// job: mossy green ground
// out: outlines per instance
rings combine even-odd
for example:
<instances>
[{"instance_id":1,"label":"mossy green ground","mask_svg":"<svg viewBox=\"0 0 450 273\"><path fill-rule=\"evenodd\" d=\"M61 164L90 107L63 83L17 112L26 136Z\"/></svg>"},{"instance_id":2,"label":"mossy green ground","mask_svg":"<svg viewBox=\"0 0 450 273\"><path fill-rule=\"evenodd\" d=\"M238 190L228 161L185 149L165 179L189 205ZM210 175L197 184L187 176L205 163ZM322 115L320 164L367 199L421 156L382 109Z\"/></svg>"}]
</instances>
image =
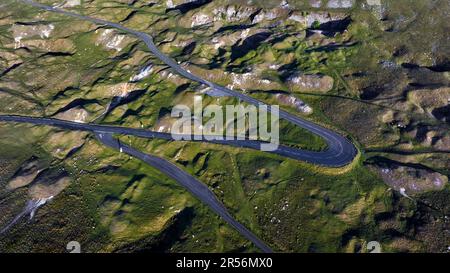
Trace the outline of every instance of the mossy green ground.
<instances>
[{"instance_id":1,"label":"mossy green ground","mask_svg":"<svg viewBox=\"0 0 450 273\"><path fill-rule=\"evenodd\" d=\"M334 89L326 94L306 93L293 94L313 107L314 113L306 118L351 136L363 154L348 172L326 171L319 167L256 151L204 144L120 137L123 142L141 150L164 157L190 173L209 186L235 217L278 251L321 252L365 251L364 245L366 241L379 240L389 252L402 249L398 240L414 236L414 220L422 220L422 215L448 214L448 188L440 193L426 193L418 199L439 208L431 213L423 206L398 197L364 164L366 159L381 153L365 153L367 147L390 148L405 137L400 130L378 125L377 116L388 106L377 105L361 100L357 85L351 85L352 74L364 69L373 69L380 78L387 77L386 73L379 70L378 62L391 56L383 46L394 47L406 37L390 35L386 38L379 22L366 11L355 10L352 14L353 22L346 33L335 36L336 43L352 39L359 43L328 52L308 51L315 48L300 38L289 39L276 46L264 43L231 62L229 51L220 56L211 56L199 46L193 54L217 61L220 68L242 73L246 67L268 63L291 54L295 69L308 73L319 73L331 76L335 79ZM40 252L64 252L67 241L80 240L85 251L245 252L258 251L212 212L174 182L141 162L103 147L91 137L83 148L65 161L57 160L40 148L51 129L1 125L0 157L2 175L0 181L2 188L24 161L34 155L47 163L50 168L66 168L72 179L71 186L50 203L39 210L33 221L29 223L24 219L0 240L1 252L33 251ZM37 108L16 107L9 111L4 110L11 100L0 100L1 112L25 114L41 111L43 106L51 105L48 110L55 110L76 98L93 99L92 106L84 105L92 114L99 115L109 102L111 97L90 92L99 84L113 84L127 81L148 61L160 64L150 56L136 66L125 67L117 65L145 48L141 43L132 42L120 55L95 45L94 30L84 30L69 36L76 48L74 55L40 59L38 54L32 55L21 70L11 72L11 76L24 74L36 64L54 64L50 75L68 66L80 80L78 85L63 90L43 89L38 93L21 91L20 96ZM137 99L120 106L98 122L123 126L152 128L161 116L173 107L178 85L165 78L153 75L138 84L146 92ZM136 19L125 23L137 28L150 26L158 41L164 41L165 31L159 33L158 26L182 35L193 35L197 41L208 42L201 29L194 33L165 14L162 7L142 7ZM324 141L301 129L282 123L282 143L311 150L324 150ZM27 197L27 189L12 192L1 191L2 224L6 223L24 207ZM102 8L101 14L114 21L122 19L132 9L124 4L116 4L110 8ZM47 14L48 18L60 29L78 23L57 15ZM37 11L24 7L13 11L13 18L34 18ZM190 56L183 56L179 46L170 46L168 54L180 60L189 60ZM273 27L274 32L295 34L302 30L295 26ZM270 103L275 101L267 93L254 90L251 95ZM410 251L428 249L412 239L407 245ZM262 76L275 82L282 82L278 74L268 71ZM106 3L98 1L87 13L96 12ZM219 104L238 103L233 99L223 98ZM199 87L191 83L184 95ZM409 0L407 13L416 5ZM435 170L448 173L444 166ZM151 24L158 17L163 23ZM205 101L209 103L214 100L205 96ZM294 109L286 107L288 111L298 114ZM284 87L276 91L289 92ZM82 8L75 8L80 12L87 12ZM28 79L19 77L21 83Z\"/></svg>"}]
</instances>

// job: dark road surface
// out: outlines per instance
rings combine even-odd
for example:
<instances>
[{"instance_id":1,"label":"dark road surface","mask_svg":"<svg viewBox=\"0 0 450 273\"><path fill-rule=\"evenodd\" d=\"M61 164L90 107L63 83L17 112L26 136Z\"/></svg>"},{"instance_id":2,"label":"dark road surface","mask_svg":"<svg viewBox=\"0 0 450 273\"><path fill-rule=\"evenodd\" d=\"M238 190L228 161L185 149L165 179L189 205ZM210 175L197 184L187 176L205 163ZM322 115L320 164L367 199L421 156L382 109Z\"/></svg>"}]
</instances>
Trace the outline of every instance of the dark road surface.
<instances>
[{"instance_id":1,"label":"dark road surface","mask_svg":"<svg viewBox=\"0 0 450 273\"><path fill-rule=\"evenodd\" d=\"M229 214L227 210L216 197L212 191L204 184L172 163L164 159L141 152L121 143L110 134L96 133L97 139L105 145L128 154L145 162L149 165L157 169L169 177L173 179L195 196L201 200L220 216L229 224L237 230L246 238L255 244L258 248L267 253L272 252L270 248L244 226L238 222Z\"/></svg>"},{"instance_id":2,"label":"dark road surface","mask_svg":"<svg viewBox=\"0 0 450 273\"><path fill-rule=\"evenodd\" d=\"M328 149L321 152L315 152L292 149L286 149L281 147L282 151L278 154L305 161L316 164L333 167L339 167L347 165L355 158L357 151L354 145L346 138L328 129L296 116L280 109L280 117L321 137L327 142ZM133 35L141 39L155 56L171 68L180 75L191 80L205 85L221 93L227 94L232 97L235 97L250 104L257 106L266 104L252 97L208 81L197 76L187 71L176 62L160 51L154 43L152 38L149 34L131 29L116 23L86 16L41 4L30 0L18 0L38 8L53 12L62 14L101 25L112 27ZM257 143L248 143L247 145L255 146ZM270 105L267 109L270 111Z\"/></svg>"},{"instance_id":3,"label":"dark road surface","mask_svg":"<svg viewBox=\"0 0 450 273\"><path fill-rule=\"evenodd\" d=\"M102 143L112 148L119 149L132 156L140 159L159 170L173 179L206 204L227 222L264 252L271 252L271 249L246 228L232 217L207 186L173 164L161 158L146 154L121 144L111 134L130 135L147 138L157 138L173 140L172 135L167 133L161 133L147 130L94 124L86 124L47 118L16 116L0 116L0 121L9 122L28 123L38 125L45 125L58 127L70 130L92 131ZM328 129L281 110L280 117L321 137L326 141L328 148L324 151L316 152L297 149L280 145L276 151L270 152L283 156L315 164L331 167L342 167L352 162L357 153L355 146L344 137ZM19 1L50 12L54 12L118 29L136 36L142 40L153 54L177 73L191 80L205 85L213 90L227 95L256 106L265 105L263 102L241 93L208 81L190 73L173 60L161 52L155 45L151 36L145 33L130 29L119 24L85 16L45 5L29 0L19 0ZM206 142L260 150L262 142L247 140L208 141L203 138L202 142Z\"/></svg>"}]
</instances>

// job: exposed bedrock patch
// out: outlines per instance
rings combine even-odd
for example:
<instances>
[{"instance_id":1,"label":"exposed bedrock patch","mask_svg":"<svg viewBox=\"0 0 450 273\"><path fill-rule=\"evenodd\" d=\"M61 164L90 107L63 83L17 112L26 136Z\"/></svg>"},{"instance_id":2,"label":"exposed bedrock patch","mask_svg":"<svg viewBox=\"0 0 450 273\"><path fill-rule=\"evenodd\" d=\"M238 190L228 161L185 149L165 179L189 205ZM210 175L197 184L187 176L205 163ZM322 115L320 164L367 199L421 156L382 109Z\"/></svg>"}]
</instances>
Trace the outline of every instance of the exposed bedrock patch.
<instances>
[{"instance_id":1,"label":"exposed bedrock patch","mask_svg":"<svg viewBox=\"0 0 450 273\"><path fill-rule=\"evenodd\" d=\"M66 0L62 6L64 8L69 8L79 6L81 5L81 0Z\"/></svg>"},{"instance_id":2,"label":"exposed bedrock patch","mask_svg":"<svg viewBox=\"0 0 450 273\"><path fill-rule=\"evenodd\" d=\"M395 190L405 194L412 195L425 192L441 190L445 188L448 182L448 177L418 164L403 164L384 158L378 157L374 159L377 162L371 165L377 171L384 182Z\"/></svg>"},{"instance_id":3,"label":"exposed bedrock patch","mask_svg":"<svg viewBox=\"0 0 450 273\"><path fill-rule=\"evenodd\" d=\"M25 162L14 175L6 187L10 190L15 190L15 189L27 186L33 182L39 174L43 171L44 167L40 161L36 158L33 157Z\"/></svg>"},{"instance_id":4,"label":"exposed bedrock patch","mask_svg":"<svg viewBox=\"0 0 450 273\"><path fill-rule=\"evenodd\" d=\"M130 44L134 39L133 39L128 36L123 34L118 34L117 30L111 29L99 29L94 32L98 35L97 36L95 43L97 46L101 45L110 50L114 50L118 52L122 51L122 50Z\"/></svg>"},{"instance_id":5,"label":"exposed bedrock patch","mask_svg":"<svg viewBox=\"0 0 450 273\"><path fill-rule=\"evenodd\" d=\"M286 95L284 94L279 93L275 95L276 99L282 104L288 105L298 110L299 112L307 114L312 114L313 110L310 106L301 100L293 96Z\"/></svg>"},{"instance_id":6,"label":"exposed bedrock patch","mask_svg":"<svg viewBox=\"0 0 450 273\"><path fill-rule=\"evenodd\" d=\"M18 48L22 46L22 40L32 38L39 37L42 39L49 38L55 27L53 24L48 24L28 23L18 23L11 26L11 31L14 38L15 43L15 47Z\"/></svg>"},{"instance_id":7,"label":"exposed bedrock patch","mask_svg":"<svg viewBox=\"0 0 450 273\"><path fill-rule=\"evenodd\" d=\"M70 185L71 181L70 177L65 176L62 176L49 180L38 181L38 182L29 188L29 194L32 199L33 200L46 199L53 198L58 195L66 188Z\"/></svg>"},{"instance_id":8,"label":"exposed bedrock patch","mask_svg":"<svg viewBox=\"0 0 450 273\"><path fill-rule=\"evenodd\" d=\"M316 8L320 8L322 6L323 2L322 0L309 0L309 3L311 7Z\"/></svg>"},{"instance_id":9,"label":"exposed bedrock patch","mask_svg":"<svg viewBox=\"0 0 450 273\"><path fill-rule=\"evenodd\" d=\"M235 22L249 20L253 20L259 11L260 10L256 7L248 6L229 5L227 6L220 6L214 9L212 12L214 15L214 20L216 21L225 19L228 22Z\"/></svg>"},{"instance_id":10,"label":"exposed bedrock patch","mask_svg":"<svg viewBox=\"0 0 450 273\"><path fill-rule=\"evenodd\" d=\"M450 88L440 88L436 89L424 89L412 91L408 92L408 101L417 106L420 112L425 113L439 120L449 122L450 120Z\"/></svg>"},{"instance_id":11,"label":"exposed bedrock patch","mask_svg":"<svg viewBox=\"0 0 450 273\"><path fill-rule=\"evenodd\" d=\"M307 28L316 27L323 25L324 27L329 26L340 26L341 29L345 22L346 24L350 18L350 17L344 13L338 12L326 12L322 11L312 12L306 13L298 11L293 11L287 19L300 23Z\"/></svg>"},{"instance_id":12,"label":"exposed bedrock patch","mask_svg":"<svg viewBox=\"0 0 450 273\"><path fill-rule=\"evenodd\" d=\"M345 9L352 8L355 4L356 1L354 0L329 0L327 3L326 7L328 8L337 9Z\"/></svg>"},{"instance_id":13,"label":"exposed bedrock patch","mask_svg":"<svg viewBox=\"0 0 450 273\"><path fill-rule=\"evenodd\" d=\"M292 91L297 92L314 92L325 93L329 91L333 88L334 80L332 77L324 75L316 75L310 74L294 73L286 79L286 83Z\"/></svg>"},{"instance_id":14,"label":"exposed bedrock patch","mask_svg":"<svg viewBox=\"0 0 450 273\"><path fill-rule=\"evenodd\" d=\"M83 123L87 122L89 117L90 117L90 113L83 108L81 107L75 107L63 112L58 113L55 117L56 118L64 120L72 121L76 122Z\"/></svg>"}]
</instances>

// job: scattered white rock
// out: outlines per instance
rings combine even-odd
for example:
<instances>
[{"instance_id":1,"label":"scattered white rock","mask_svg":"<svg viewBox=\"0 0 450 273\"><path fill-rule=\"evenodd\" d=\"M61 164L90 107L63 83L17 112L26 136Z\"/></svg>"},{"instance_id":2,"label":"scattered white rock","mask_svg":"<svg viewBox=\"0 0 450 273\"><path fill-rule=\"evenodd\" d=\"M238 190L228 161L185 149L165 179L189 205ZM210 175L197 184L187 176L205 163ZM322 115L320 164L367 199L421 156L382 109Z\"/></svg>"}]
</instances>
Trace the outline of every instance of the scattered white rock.
<instances>
[{"instance_id":1,"label":"scattered white rock","mask_svg":"<svg viewBox=\"0 0 450 273\"><path fill-rule=\"evenodd\" d=\"M320 8L322 5L322 0L310 0L309 2L311 7L316 8Z\"/></svg>"},{"instance_id":2,"label":"scattered white rock","mask_svg":"<svg viewBox=\"0 0 450 273\"><path fill-rule=\"evenodd\" d=\"M203 25L208 24L213 22L213 18L206 14L198 13L193 16L192 19L191 27L194 27Z\"/></svg>"},{"instance_id":3,"label":"scattered white rock","mask_svg":"<svg viewBox=\"0 0 450 273\"><path fill-rule=\"evenodd\" d=\"M233 5L230 5L225 7L221 6L217 8L215 8L212 12L214 15L214 21L220 21L224 19L229 22L234 22L248 19L251 14L255 12L255 9L250 7L237 7Z\"/></svg>"},{"instance_id":4,"label":"scattered white rock","mask_svg":"<svg viewBox=\"0 0 450 273\"><path fill-rule=\"evenodd\" d=\"M367 0L367 4L371 6L380 6L381 4L381 0Z\"/></svg>"},{"instance_id":5,"label":"scattered white rock","mask_svg":"<svg viewBox=\"0 0 450 273\"><path fill-rule=\"evenodd\" d=\"M406 190L405 188L400 188L399 192L400 192L401 195L409 199L413 199L411 197L407 195Z\"/></svg>"},{"instance_id":6,"label":"scattered white rock","mask_svg":"<svg viewBox=\"0 0 450 273\"><path fill-rule=\"evenodd\" d=\"M307 27L309 27L313 26L313 24L317 22L321 24L327 23L331 21L334 21L341 20L347 17L345 14L338 13L318 12L313 12L306 15L306 23Z\"/></svg>"},{"instance_id":7,"label":"scattered white rock","mask_svg":"<svg viewBox=\"0 0 450 273\"><path fill-rule=\"evenodd\" d=\"M351 8L354 6L355 2L355 0L329 0L327 4L328 9L329 8L333 8L342 9Z\"/></svg>"},{"instance_id":8,"label":"scattered white rock","mask_svg":"<svg viewBox=\"0 0 450 273\"><path fill-rule=\"evenodd\" d=\"M262 11L254 17L253 21L252 22L253 24L262 22L264 20L273 20L277 18L278 16L278 15L275 11L271 10L267 11Z\"/></svg>"},{"instance_id":9,"label":"scattered white rock","mask_svg":"<svg viewBox=\"0 0 450 273\"><path fill-rule=\"evenodd\" d=\"M141 69L137 75L131 77L130 80L132 82L137 82L142 80L147 77L151 74L153 70L153 66L150 64L145 67Z\"/></svg>"},{"instance_id":10,"label":"scattered white rock","mask_svg":"<svg viewBox=\"0 0 450 273\"><path fill-rule=\"evenodd\" d=\"M287 79L287 83L290 87L292 91L303 92L319 92L324 93L330 91L333 87L334 83L334 79L332 77L324 75L317 75L307 74L295 73Z\"/></svg>"},{"instance_id":11,"label":"scattered white rock","mask_svg":"<svg viewBox=\"0 0 450 273\"><path fill-rule=\"evenodd\" d=\"M118 84L107 86L109 92L111 96L116 97L124 98L128 96L129 93L138 89L137 85L133 83L120 83Z\"/></svg>"},{"instance_id":12,"label":"scattered white rock","mask_svg":"<svg viewBox=\"0 0 450 273\"><path fill-rule=\"evenodd\" d=\"M174 8L175 6L172 0L167 0L166 3L167 8Z\"/></svg>"},{"instance_id":13,"label":"scattered white rock","mask_svg":"<svg viewBox=\"0 0 450 273\"><path fill-rule=\"evenodd\" d=\"M394 62L387 60L382 60L380 63L383 68L387 69L391 69L398 68L398 65Z\"/></svg>"},{"instance_id":14,"label":"scattered white rock","mask_svg":"<svg viewBox=\"0 0 450 273\"><path fill-rule=\"evenodd\" d=\"M380 20L383 18L383 14L385 13L386 9L386 7L382 5L381 0L367 0L366 3L363 3L362 6L363 9L371 10L374 15Z\"/></svg>"},{"instance_id":15,"label":"scattered white rock","mask_svg":"<svg viewBox=\"0 0 450 273\"><path fill-rule=\"evenodd\" d=\"M310 28L311 27L316 23L322 24L327 23L331 21L336 21L344 19L348 16L347 15L343 13L339 13L319 12L311 12L307 14L306 15L300 12L296 11L294 11L288 18L288 19L302 24L306 27Z\"/></svg>"},{"instance_id":16,"label":"scattered white rock","mask_svg":"<svg viewBox=\"0 0 450 273\"><path fill-rule=\"evenodd\" d=\"M66 0L62 7L65 8L69 8L81 5L81 0Z\"/></svg>"},{"instance_id":17,"label":"scattered white rock","mask_svg":"<svg viewBox=\"0 0 450 273\"><path fill-rule=\"evenodd\" d=\"M313 109L307 104L301 100L293 96L291 96L283 94L277 94L276 97L279 102L284 104L289 105L294 107L299 111L306 114L309 114L313 112Z\"/></svg>"},{"instance_id":18,"label":"scattered white rock","mask_svg":"<svg viewBox=\"0 0 450 273\"><path fill-rule=\"evenodd\" d=\"M174 8L180 5L193 2L196 0L167 0L166 3L167 8Z\"/></svg>"},{"instance_id":19,"label":"scattered white rock","mask_svg":"<svg viewBox=\"0 0 450 273\"><path fill-rule=\"evenodd\" d=\"M122 50L125 46L125 45L124 41L126 36L125 35L117 34L115 30L111 29L103 29L99 30L96 30L95 33L99 33L99 36L96 42L96 46L102 45L106 47L108 49L112 49L117 51L118 52Z\"/></svg>"},{"instance_id":20,"label":"scattered white rock","mask_svg":"<svg viewBox=\"0 0 450 273\"><path fill-rule=\"evenodd\" d=\"M302 15L297 13L293 13L288 19L288 20L292 20L296 22L301 23L306 25L306 17Z\"/></svg>"},{"instance_id":21,"label":"scattered white rock","mask_svg":"<svg viewBox=\"0 0 450 273\"><path fill-rule=\"evenodd\" d=\"M387 184L395 190L399 191L401 195L408 197L407 192L412 195L424 192L442 190L448 184L448 179L445 175L424 169L419 169L411 167L392 164L389 168L385 167L378 167L378 171L386 184Z\"/></svg>"},{"instance_id":22,"label":"scattered white rock","mask_svg":"<svg viewBox=\"0 0 450 273\"><path fill-rule=\"evenodd\" d=\"M47 38L49 38L52 32L55 28L56 27L52 24L46 25L23 25L15 24L11 27L11 31L13 35L15 43L15 48L18 48L22 46L21 42L23 39L27 39L38 36L42 39Z\"/></svg>"},{"instance_id":23,"label":"scattered white rock","mask_svg":"<svg viewBox=\"0 0 450 273\"><path fill-rule=\"evenodd\" d=\"M290 7L289 3L285 0L284 0L280 3L280 7L284 9L289 9Z\"/></svg>"},{"instance_id":24,"label":"scattered white rock","mask_svg":"<svg viewBox=\"0 0 450 273\"><path fill-rule=\"evenodd\" d=\"M281 67L280 66L279 64L271 64L269 67L270 69L277 70Z\"/></svg>"}]
</instances>

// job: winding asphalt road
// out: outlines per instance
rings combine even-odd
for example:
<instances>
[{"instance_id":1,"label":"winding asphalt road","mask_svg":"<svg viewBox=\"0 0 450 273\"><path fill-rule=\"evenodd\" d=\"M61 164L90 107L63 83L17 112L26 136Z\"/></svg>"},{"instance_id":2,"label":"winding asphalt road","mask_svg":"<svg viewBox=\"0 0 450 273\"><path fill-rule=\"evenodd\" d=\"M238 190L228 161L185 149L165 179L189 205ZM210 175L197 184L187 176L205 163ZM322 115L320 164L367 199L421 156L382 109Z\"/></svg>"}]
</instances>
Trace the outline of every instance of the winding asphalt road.
<instances>
[{"instance_id":1,"label":"winding asphalt road","mask_svg":"<svg viewBox=\"0 0 450 273\"><path fill-rule=\"evenodd\" d=\"M139 129L91 124L86 124L48 118L29 117L8 115L9 116L0 116L0 121L26 123L53 126L71 130L92 131L102 143L112 148L119 149L128 154L144 161L175 180L222 217L227 222L264 252L271 252L270 248L230 215L226 209L209 189L204 184L166 160L143 153L120 143L112 137L112 134L130 135L149 138L173 139L171 134L157 132ZM293 115L280 109L280 117L321 137L326 141L327 147L326 151L316 152L296 149L291 147L281 146L271 153L329 167L339 167L344 166L352 162L357 153L355 146L344 137L328 129ZM211 90L237 98L243 101L256 106L265 105L263 102L241 93L205 80L187 71L159 50L154 43L152 37L148 34L130 29L119 24L78 14L42 4L29 0L18 0L22 2L47 11L66 15L98 24L112 27L136 36L142 40L153 54L177 73L191 80L208 86ZM200 141L260 150L262 142L249 140L219 141L208 141L204 139ZM270 106L266 107L270 111Z\"/></svg>"},{"instance_id":2,"label":"winding asphalt road","mask_svg":"<svg viewBox=\"0 0 450 273\"><path fill-rule=\"evenodd\" d=\"M242 235L253 243L264 252L268 253L273 251L269 247L244 226L233 218L211 190L204 184L199 181L191 175L182 170L172 163L164 159L141 152L121 143L116 139L112 137L112 134L106 133L96 133L97 139L105 145L118 150L129 155L139 159L145 162L149 165L155 168L176 181L193 195L198 197L229 224L235 228Z\"/></svg>"},{"instance_id":3,"label":"winding asphalt road","mask_svg":"<svg viewBox=\"0 0 450 273\"><path fill-rule=\"evenodd\" d=\"M327 146L326 151L316 152L294 149L280 147L275 153L296 159L316 164L332 167L339 167L347 165L353 160L357 153L355 146L348 140L344 137L328 129L284 111L280 110L280 117L321 137L326 140ZM268 110L271 110L270 106L256 99L241 93L216 84L199 77L187 71L176 62L160 51L154 43L152 38L149 34L131 29L116 23L86 16L49 6L38 3L31 0L17 0L25 3L50 12L58 13L91 22L96 24L108 26L136 36L142 40L153 54L164 63L170 67L177 73L191 80L205 85L216 91L239 99L255 106L266 105ZM260 148L260 144L251 142L244 144L240 141L233 143L227 140L225 144L253 148Z\"/></svg>"}]
</instances>

